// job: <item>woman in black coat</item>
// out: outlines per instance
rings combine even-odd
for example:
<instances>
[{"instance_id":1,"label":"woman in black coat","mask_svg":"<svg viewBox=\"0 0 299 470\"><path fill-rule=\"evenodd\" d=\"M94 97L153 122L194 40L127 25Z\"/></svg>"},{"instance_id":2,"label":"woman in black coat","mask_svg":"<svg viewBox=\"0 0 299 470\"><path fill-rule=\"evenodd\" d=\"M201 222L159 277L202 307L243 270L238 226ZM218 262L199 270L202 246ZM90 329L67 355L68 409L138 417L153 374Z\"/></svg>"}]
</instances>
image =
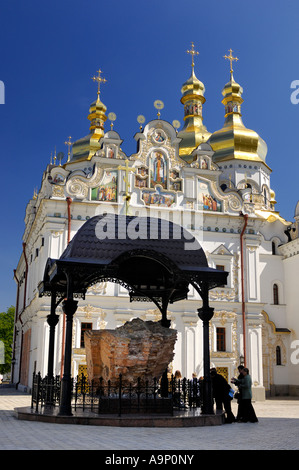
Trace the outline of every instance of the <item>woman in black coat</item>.
<instances>
[{"instance_id":1,"label":"woman in black coat","mask_svg":"<svg viewBox=\"0 0 299 470\"><path fill-rule=\"evenodd\" d=\"M222 375L218 374L214 367L210 372L212 384L213 392L213 396L215 399L216 406L216 410L223 410L223 405L227 416L225 422L230 423L235 422L235 417L232 412L231 407L231 398L229 394L231 388L227 381Z\"/></svg>"}]
</instances>

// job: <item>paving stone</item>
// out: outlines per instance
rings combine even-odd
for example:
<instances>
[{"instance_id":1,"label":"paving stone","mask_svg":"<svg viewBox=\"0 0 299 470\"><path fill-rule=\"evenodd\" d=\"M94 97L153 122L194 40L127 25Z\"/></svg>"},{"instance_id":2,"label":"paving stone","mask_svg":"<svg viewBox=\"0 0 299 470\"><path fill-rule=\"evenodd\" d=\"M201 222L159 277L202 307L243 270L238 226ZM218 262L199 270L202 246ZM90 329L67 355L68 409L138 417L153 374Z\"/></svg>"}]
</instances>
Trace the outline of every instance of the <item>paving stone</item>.
<instances>
[{"instance_id":1,"label":"paving stone","mask_svg":"<svg viewBox=\"0 0 299 470\"><path fill-rule=\"evenodd\" d=\"M109 426L69 425L17 420L14 409L18 407L30 406L31 399L29 395L9 388L0 388L0 450L94 450L115 451L132 450L177 451L182 449L191 451L202 450L299 450L299 398L288 398L270 399L263 402L253 403L257 415L259 419L259 423L236 423L219 426L180 428L123 428ZM236 415L237 405L234 401L231 408Z\"/></svg>"}]
</instances>

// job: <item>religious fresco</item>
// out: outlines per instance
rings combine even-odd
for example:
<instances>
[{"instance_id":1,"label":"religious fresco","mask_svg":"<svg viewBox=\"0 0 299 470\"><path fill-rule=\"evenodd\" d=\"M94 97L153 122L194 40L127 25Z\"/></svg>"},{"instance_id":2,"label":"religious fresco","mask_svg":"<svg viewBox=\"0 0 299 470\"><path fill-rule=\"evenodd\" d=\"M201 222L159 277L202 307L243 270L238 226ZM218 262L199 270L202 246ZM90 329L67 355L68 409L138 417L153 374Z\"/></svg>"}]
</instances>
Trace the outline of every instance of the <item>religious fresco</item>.
<instances>
[{"instance_id":1,"label":"religious fresco","mask_svg":"<svg viewBox=\"0 0 299 470\"><path fill-rule=\"evenodd\" d=\"M135 187L140 188L144 188L148 187L148 169L145 167L139 167L138 169L137 167L137 172L135 178Z\"/></svg>"},{"instance_id":2,"label":"religious fresco","mask_svg":"<svg viewBox=\"0 0 299 470\"><path fill-rule=\"evenodd\" d=\"M240 105L239 105L236 103L229 101L225 107L225 112L226 114L234 112L239 112L240 114Z\"/></svg>"},{"instance_id":3,"label":"religious fresco","mask_svg":"<svg viewBox=\"0 0 299 470\"><path fill-rule=\"evenodd\" d=\"M165 159L161 153L157 152L153 152L155 159L158 153L158 160L152 164L152 170L151 187L155 187L156 183L160 185L165 189L167 186L167 174L164 173L164 169L166 165ZM135 188L149 188L148 182L149 170L143 166L138 168L135 177ZM179 172L175 169L171 169L169 176L169 189L172 191L182 191L182 180L179 176ZM160 165L159 157L162 155L163 160L161 166ZM156 165L156 170L154 169Z\"/></svg>"},{"instance_id":4,"label":"religious fresco","mask_svg":"<svg viewBox=\"0 0 299 470\"><path fill-rule=\"evenodd\" d=\"M199 210L208 211L222 212L222 202L216 199L212 193L210 189L210 185L202 180L199 179L197 185L197 200L198 208Z\"/></svg>"},{"instance_id":5,"label":"religious fresco","mask_svg":"<svg viewBox=\"0 0 299 470\"><path fill-rule=\"evenodd\" d=\"M184 110L185 116L190 115L197 115L201 116L202 114L202 107L201 103L196 103L194 104L189 104L185 105Z\"/></svg>"},{"instance_id":6,"label":"religious fresco","mask_svg":"<svg viewBox=\"0 0 299 470\"><path fill-rule=\"evenodd\" d=\"M161 144L165 142L166 141L166 137L165 133L161 130L160 129L156 129L153 134L152 138L155 143L159 143Z\"/></svg>"},{"instance_id":7,"label":"religious fresco","mask_svg":"<svg viewBox=\"0 0 299 470\"><path fill-rule=\"evenodd\" d=\"M180 180L176 181L170 181L169 185L169 189L173 191L182 191L182 181Z\"/></svg>"},{"instance_id":8,"label":"religious fresco","mask_svg":"<svg viewBox=\"0 0 299 470\"><path fill-rule=\"evenodd\" d=\"M150 186L153 187L157 184L161 185L165 190L167 187L167 161L165 157L162 152L157 151L153 151L150 158Z\"/></svg>"},{"instance_id":9,"label":"religious fresco","mask_svg":"<svg viewBox=\"0 0 299 470\"><path fill-rule=\"evenodd\" d=\"M106 158L111 158L109 159L115 158L117 157L115 149L113 146L108 146L106 149Z\"/></svg>"},{"instance_id":10,"label":"religious fresco","mask_svg":"<svg viewBox=\"0 0 299 470\"><path fill-rule=\"evenodd\" d=\"M142 194L142 198L146 206L153 205L155 205L164 207L168 207L172 206L175 202L175 195L170 193L164 192L162 192L161 188L157 187L155 191L143 191Z\"/></svg>"},{"instance_id":11,"label":"religious fresco","mask_svg":"<svg viewBox=\"0 0 299 470\"><path fill-rule=\"evenodd\" d=\"M177 170L173 169L170 172L169 185L169 189L175 191L182 191L182 181L179 177L179 173Z\"/></svg>"},{"instance_id":12,"label":"religious fresco","mask_svg":"<svg viewBox=\"0 0 299 470\"><path fill-rule=\"evenodd\" d=\"M104 176L99 187L92 189L91 198L93 200L108 202L117 202L117 171L106 170L104 173Z\"/></svg>"},{"instance_id":13,"label":"religious fresco","mask_svg":"<svg viewBox=\"0 0 299 470\"><path fill-rule=\"evenodd\" d=\"M64 184L65 182L65 178L62 174L58 173L56 173L53 177L52 181L51 182L55 184Z\"/></svg>"},{"instance_id":14,"label":"religious fresco","mask_svg":"<svg viewBox=\"0 0 299 470\"><path fill-rule=\"evenodd\" d=\"M207 159L203 157L201 158L200 167L202 169L209 169L209 163Z\"/></svg>"},{"instance_id":15,"label":"religious fresco","mask_svg":"<svg viewBox=\"0 0 299 470\"><path fill-rule=\"evenodd\" d=\"M170 172L170 178L174 180L178 179L179 177L179 172L177 170L173 169L171 169Z\"/></svg>"}]
</instances>

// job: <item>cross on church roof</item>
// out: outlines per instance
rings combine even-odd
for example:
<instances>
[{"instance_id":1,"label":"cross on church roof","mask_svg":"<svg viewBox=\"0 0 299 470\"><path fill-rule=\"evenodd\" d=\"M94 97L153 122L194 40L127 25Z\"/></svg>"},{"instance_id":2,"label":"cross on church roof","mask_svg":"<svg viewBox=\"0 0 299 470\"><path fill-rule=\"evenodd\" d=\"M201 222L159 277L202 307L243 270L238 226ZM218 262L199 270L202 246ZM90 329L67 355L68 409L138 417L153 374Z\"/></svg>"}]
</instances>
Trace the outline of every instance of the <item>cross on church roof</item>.
<instances>
[{"instance_id":1,"label":"cross on church roof","mask_svg":"<svg viewBox=\"0 0 299 470\"><path fill-rule=\"evenodd\" d=\"M233 73L232 62L235 60L236 61L240 60L236 57L233 57L232 52L233 52L232 49L229 49L230 54L231 55L227 56L228 55L222 56L226 59L230 61L230 72L231 74Z\"/></svg>"},{"instance_id":2,"label":"cross on church roof","mask_svg":"<svg viewBox=\"0 0 299 470\"><path fill-rule=\"evenodd\" d=\"M195 55L199 55L199 52L194 49L194 44L195 43L191 42L191 50L187 50L186 52L191 55L192 59L192 67L194 67L194 57Z\"/></svg>"},{"instance_id":3,"label":"cross on church roof","mask_svg":"<svg viewBox=\"0 0 299 470\"><path fill-rule=\"evenodd\" d=\"M66 161L70 161L70 148L72 144L71 140L71 136L68 137L69 140L67 141L65 141L65 145L69 146L68 147L68 160Z\"/></svg>"},{"instance_id":4,"label":"cross on church roof","mask_svg":"<svg viewBox=\"0 0 299 470\"><path fill-rule=\"evenodd\" d=\"M102 70L101 72L100 68L97 72L98 74L97 76L93 76L92 79L92 80L97 82L98 84L98 89L97 94L99 98L100 92L100 85L101 83L105 83L108 81L105 78L101 77Z\"/></svg>"},{"instance_id":5,"label":"cross on church roof","mask_svg":"<svg viewBox=\"0 0 299 470\"><path fill-rule=\"evenodd\" d=\"M118 170L124 170L125 172L124 180L125 184L125 215L129 215L128 212L130 197L129 191L130 189L129 178L129 174L130 172L134 172L137 170L134 168L130 168L129 165L129 161L130 160L126 159L125 164L125 166L118 166Z\"/></svg>"}]
</instances>

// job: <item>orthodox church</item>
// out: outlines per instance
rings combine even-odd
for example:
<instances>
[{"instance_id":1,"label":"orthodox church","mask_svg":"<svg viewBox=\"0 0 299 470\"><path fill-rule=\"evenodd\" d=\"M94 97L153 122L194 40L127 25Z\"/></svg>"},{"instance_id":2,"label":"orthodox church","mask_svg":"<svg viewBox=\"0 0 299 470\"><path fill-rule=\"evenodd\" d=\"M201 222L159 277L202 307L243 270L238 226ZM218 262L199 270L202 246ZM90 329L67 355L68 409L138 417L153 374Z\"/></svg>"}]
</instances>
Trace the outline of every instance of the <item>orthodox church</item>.
<instances>
[{"instance_id":1,"label":"orthodox church","mask_svg":"<svg viewBox=\"0 0 299 470\"><path fill-rule=\"evenodd\" d=\"M46 377L48 360L50 297L40 295L39 286L42 281L47 260L59 258L77 232L89 218L105 213L147 214L175 222L189 230L204 250L209 266L228 273L227 284L210 290L209 301L215 312L210 322L210 364L229 380L236 375L239 363L249 367L253 382L253 397L258 401L272 395L299 395L298 353L299 319L297 312L298 298L299 240L298 236L299 202L296 208L294 221L286 221L275 209L275 195L270 182L271 170L267 161L267 144L255 131L246 128L242 119L243 88L235 80L232 66L234 58L231 49L226 57L230 63L230 79L223 87L224 124L222 128L209 132L204 124L205 86L195 75L194 57L197 53L193 44L189 52L192 58L191 75L181 87L184 125L179 132L179 121L167 122L161 118L162 101L156 101L157 118L147 123L142 115L138 117L139 131L135 136L137 152L127 156L121 149L122 139L113 126L115 117L101 100L100 89L104 79L101 71L93 78L98 87L97 99L90 105L88 118L90 122L89 133L75 142L68 141L68 160L62 165L57 154L45 170L39 190L27 204L22 249L14 274L17 290L15 329L13 351L12 383L30 390L34 371ZM86 358L83 333L90 329L113 329L134 318L157 321L162 317L159 311L152 302L131 302L126 287L107 280L91 286L80 301L73 322L72 376L86 372ZM178 333L173 361L170 365L172 371L180 370L183 376L191 379L192 373L203 376L203 350L202 325L197 313L202 300L190 284L187 298L168 306L168 317ZM65 323L62 309L58 304L56 312L59 316L54 348L54 375L61 375L64 359ZM111 121L110 130L104 130L107 118Z\"/></svg>"}]
</instances>

